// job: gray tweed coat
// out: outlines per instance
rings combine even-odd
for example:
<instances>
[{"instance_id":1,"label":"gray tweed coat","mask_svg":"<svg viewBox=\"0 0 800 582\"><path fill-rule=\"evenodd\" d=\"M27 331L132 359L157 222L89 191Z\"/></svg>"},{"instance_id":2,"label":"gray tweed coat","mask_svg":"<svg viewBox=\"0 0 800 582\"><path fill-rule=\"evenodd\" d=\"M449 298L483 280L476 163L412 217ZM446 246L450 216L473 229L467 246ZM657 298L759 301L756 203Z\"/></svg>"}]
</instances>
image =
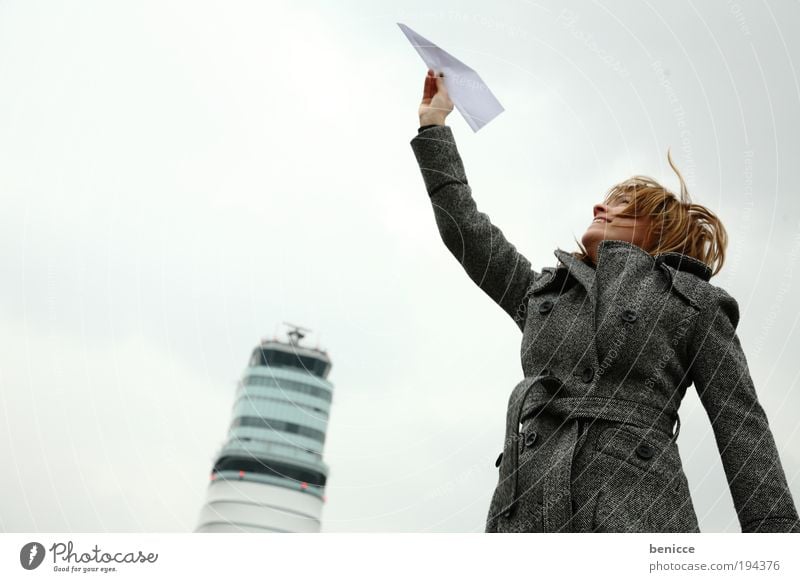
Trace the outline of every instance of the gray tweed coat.
<instances>
[{"instance_id":1,"label":"gray tweed coat","mask_svg":"<svg viewBox=\"0 0 800 582\"><path fill-rule=\"evenodd\" d=\"M709 283L711 271L705 264L685 255L671 252L654 257L629 242L614 240L600 242L597 269L561 249L554 251L559 265L537 271L475 205L450 126L423 128L411 141L444 243L470 276L517 324L522 333L521 356L524 379L510 392L503 452L498 459L499 476L487 517L486 532L699 532L698 523L676 440L680 425L677 410L688 387L693 383L710 420L743 532L800 532L800 522L765 413L761 408L736 331L739 317L737 301L724 290Z\"/></svg>"}]
</instances>

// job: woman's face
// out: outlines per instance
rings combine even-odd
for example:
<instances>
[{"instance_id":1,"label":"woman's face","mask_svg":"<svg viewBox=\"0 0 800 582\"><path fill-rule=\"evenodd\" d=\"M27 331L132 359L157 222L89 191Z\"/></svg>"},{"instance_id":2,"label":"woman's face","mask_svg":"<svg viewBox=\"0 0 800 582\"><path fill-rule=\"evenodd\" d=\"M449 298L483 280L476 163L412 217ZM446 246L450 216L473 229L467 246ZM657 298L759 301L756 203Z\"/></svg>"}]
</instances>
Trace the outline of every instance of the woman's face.
<instances>
[{"instance_id":1,"label":"woman's face","mask_svg":"<svg viewBox=\"0 0 800 582\"><path fill-rule=\"evenodd\" d=\"M586 249L592 262L597 266L597 253L599 242L605 239L610 239L626 241L634 244L645 250L649 249L649 237L648 232L652 221L649 216L632 218L621 217L616 214L623 210L631 199L628 195L622 195L606 204L596 204L593 209L593 220L582 237L582 244Z\"/></svg>"}]
</instances>

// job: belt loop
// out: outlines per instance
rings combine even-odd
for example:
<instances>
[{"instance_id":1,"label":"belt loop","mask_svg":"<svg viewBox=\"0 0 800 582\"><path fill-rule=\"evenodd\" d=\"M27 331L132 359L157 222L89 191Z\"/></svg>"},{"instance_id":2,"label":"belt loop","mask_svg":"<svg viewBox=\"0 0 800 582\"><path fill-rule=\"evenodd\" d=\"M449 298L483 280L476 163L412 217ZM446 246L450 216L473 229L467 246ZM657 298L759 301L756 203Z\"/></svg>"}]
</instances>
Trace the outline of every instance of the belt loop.
<instances>
[{"instance_id":1,"label":"belt loop","mask_svg":"<svg viewBox=\"0 0 800 582\"><path fill-rule=\"evenodd\" d=\"M516 418L514 425L515 436L518 440L513 447L513 453L511 457L513 474L511 502L505 511L511 511L517 503L516 497L518 480L518 461L521 436L519 425L524 403L530 391L539 381L538 376L524 391L517 403L515 403L516 408Z\"/></svg>"},{"instance_id":2,"label":"belt loop","mask_svg":"<svg viewBox=\"0 0 800 582\"><path fill-rule=\"evenodd\" d=\"M517 440L509 450L509 459L502 459L509 464L511 474L507 477L510 478L511 499L509 503L503 510L504 513L512 512L517 503L518 469L518 461L520 450L520 421L524 404L528 395L533 387L540 383L542 379L549 377L538 373L524 390L516 402L513 402L514 409L512 411L514 415L512 427L506 428L513 428L514 436ZM561 384L559 378L552 377L556 380Z\"/></svg>"}]
</instances>

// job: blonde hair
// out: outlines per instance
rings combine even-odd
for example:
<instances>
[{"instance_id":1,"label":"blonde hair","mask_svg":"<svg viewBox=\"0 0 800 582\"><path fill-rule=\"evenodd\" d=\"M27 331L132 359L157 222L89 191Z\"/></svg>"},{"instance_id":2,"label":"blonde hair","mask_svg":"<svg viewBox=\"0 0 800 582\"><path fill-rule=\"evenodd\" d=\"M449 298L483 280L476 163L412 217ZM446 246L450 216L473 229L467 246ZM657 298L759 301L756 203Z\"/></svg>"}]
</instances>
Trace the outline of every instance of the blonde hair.
<instances>
[{"instance_id":1,"label":"blonde hair","mask_svg":"<svg viewBox=\"0 0 800 582\"><path fill-rule=\"evenodd\" d=\"M649 177L637 175L611 187L604 197L604 203L609 203L623 196L631 198L619 215L627 218L650 216L652 220L647 240L656 241L651 248L643 249L652 256L668 252L675 252L690 256L706 264L712 271L712 276L717 274L723 267L728 240L726 230L720 219L706 207L691 201L684 179L673 162L668 149L668 161L680 180L680 198ZM574 257L589 263L588 253L582 244L576 240L580 250L573 253Z\"/></svg>"}]
</instances>

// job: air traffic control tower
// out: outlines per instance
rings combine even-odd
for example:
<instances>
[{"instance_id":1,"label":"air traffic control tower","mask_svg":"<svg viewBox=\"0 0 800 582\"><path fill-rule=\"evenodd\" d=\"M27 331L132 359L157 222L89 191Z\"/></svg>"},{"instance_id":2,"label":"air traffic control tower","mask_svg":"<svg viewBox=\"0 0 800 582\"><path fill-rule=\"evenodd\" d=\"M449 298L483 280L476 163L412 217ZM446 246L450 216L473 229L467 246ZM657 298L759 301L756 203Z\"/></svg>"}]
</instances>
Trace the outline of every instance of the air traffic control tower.
<instances>
[{"instance_id":1,"label":"air traffic control tower","mask_svg":"<svg viewBox=\"0 0 800 582\"><path fill-rule=\"evenodd\" d=\"M236 390L232 421L226 443L219 452L211 473L206 502L202 509L196 532L319 532L326 480L329 470L322 457L334 386L326 378L333 364L325 351L300 345L305 329L293 325L286 342L265 340L255 348Z\"/></svg>"}]
</instances>

